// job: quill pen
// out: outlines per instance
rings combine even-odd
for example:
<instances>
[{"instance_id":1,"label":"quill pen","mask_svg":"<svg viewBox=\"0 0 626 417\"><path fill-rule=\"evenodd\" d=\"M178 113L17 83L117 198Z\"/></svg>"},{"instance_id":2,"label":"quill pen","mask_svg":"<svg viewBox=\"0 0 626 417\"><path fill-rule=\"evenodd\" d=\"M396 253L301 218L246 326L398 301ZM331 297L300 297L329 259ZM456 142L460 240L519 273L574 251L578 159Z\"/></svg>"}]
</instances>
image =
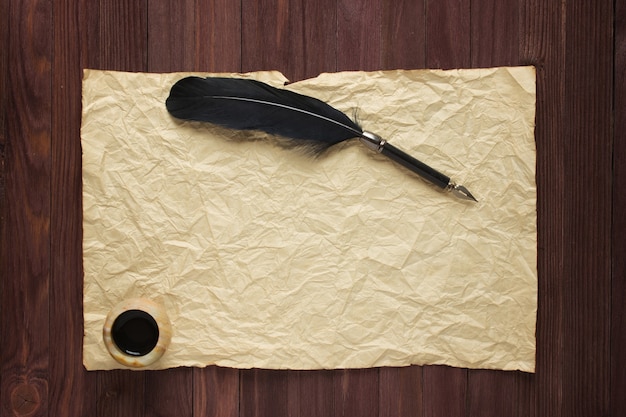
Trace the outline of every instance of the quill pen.
<instances>
[{"instance_id":1,"label":"quill pen","mask_svg":"<svg viewBox=\"0 0 626 417\"><path fill-rule=\"evenodd\" d=\"M449 177L402 151L375 134L364 130L342 112L320 100L283 89L276 88L256 80L236 78L211 77L205 78L190 76L180 80L173 85L166 101L166 108L172 116L180 119L207 122L236 130L257 130L291 139L310 146L314 152L319 153L333 145L352 138L357 138L370 149L386 156L417 174L442 190L450 191L459 198L477 201L467 188L452 181Z\"/></svg>"}]
</instances>

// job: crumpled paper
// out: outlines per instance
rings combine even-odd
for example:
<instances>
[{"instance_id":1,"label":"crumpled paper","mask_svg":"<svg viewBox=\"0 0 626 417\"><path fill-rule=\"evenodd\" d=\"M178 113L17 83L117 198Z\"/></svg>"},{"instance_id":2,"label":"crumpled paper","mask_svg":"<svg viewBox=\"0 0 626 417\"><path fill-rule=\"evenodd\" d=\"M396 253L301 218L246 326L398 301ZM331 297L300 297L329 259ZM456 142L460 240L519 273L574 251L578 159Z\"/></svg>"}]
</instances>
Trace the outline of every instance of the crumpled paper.
<instances>
[{"instance_id":1,"label":"crumpled paper","mask_svg":"<svg viewBox=\"0 0 626 417\"><path fill-rule=\"evenodd\" d=\"M460 367L534 371L537 281L534 117L535 107L535 71L531 66L485 69L329 73L285 87L321 99L352 116L365 128L465 185L480 202L465 202L440 191L383 156L375 154L354 140L335 146L318 159L285 147L262 133L232 131L202 123L177 121L167 113L164 103L172 84L189 73L155 74L84 70L82 129L84 232L84 364L89 370L123 368L109 356L102 340L102 327L109 310L123 299L146 296L164 304L172 323L173 339L163 358L149 369L214 365L239 368L315 369L442 364ZM281 87L287 79L275 71L243 74Z\"/></svg>"}]
</instances>

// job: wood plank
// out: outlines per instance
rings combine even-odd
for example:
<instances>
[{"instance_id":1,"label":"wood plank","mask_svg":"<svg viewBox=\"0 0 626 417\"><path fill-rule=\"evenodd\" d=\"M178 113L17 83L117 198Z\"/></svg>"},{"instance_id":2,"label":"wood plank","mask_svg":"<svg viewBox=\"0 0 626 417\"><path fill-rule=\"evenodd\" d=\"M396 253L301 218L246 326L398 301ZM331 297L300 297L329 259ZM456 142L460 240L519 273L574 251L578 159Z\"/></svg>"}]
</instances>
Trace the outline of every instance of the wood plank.
<instances>
[{"instance_id":1,"label":"wood plank","mask_svg":"<svg viewBox=\"0 0 626 417\"><path fill-rule=\"evenodd\" d=\"M9 14L10 6L9 1L0 2L0 91L7 92L8 88L9 58L9 51L10 47L9 34L10 23ZM4 214L5 204L5 178L8 173L5 169L4 163L5 159L4 150L8 141L7 133L8 113L8 93L0 94L0 213ZM4 223L0 222L0 233Z\"/></svg>"},{"instance_id":2,"label":"wood plank","mask_svg":"<svg viewBox=\"0 0 626 417\"><path fill-rule=\"evenodd\" d=\"M98 54L94 57L99 69L105 69L127 71L147 71L147 0L100 0L98 14L98 29L97 40L91 41L99 45ZM97 397L97 416L139 417L144 415L145 409L145 382L146 373L142 372L119 370L118 371L98 372Z\"/></svg>"},{"instance_id":3,"label":"wood plank","mask_svg":"<svg viewBox=\"0 0 626 417\"><path fill-rule=\"evenodd\" d=\"M428 68L459 68L468 67L471 61L470 48L471 29L470 24L470 0L454 0L447 2L431 0L425 0L426 16L425 63ZM468 370L443 366L426 366L423 370L423 389L424 417L431 417L445 416L449 417L466 415Z\"/></svg>"},{"instance_id":4,"label":"wood plank","mask_svg":"<svg viewBox=\"0 0 626 417\"><path fill-rule=\"evenodd\" d=\"M471 370L468 375L468 392L467 415L471 417L475 416L486 417L514 416L517 415L518 403L517 376L517 372L500 372L488 370Z\"/></svg>"},{"instance_id":5,"label":"wood plank","mask_svg":"<svg viewBox=\"0 0 626 417\"><path fill-rule=\"evenodd\" d=\"M425 0L383 0L381 8L382 17L381 40L381 69L408 69L425 68L426 27Z\"/></svg>"},{"instance_id":6,"label":"wood plank","mask_svg":"<svg viewBox=\"0 0 626 417\"><path fill-rule=\"evenodd\" d=\"M611 268L610 257L612 149L612 48L613 2L607 0L592 2L567 2L565 33L566 44L564 117L565 125L561 136L565 154L565 178L569 179L565 194L565 217L566 267L561 284L564 289L564 340L563 351L564 415L573 416L607 415L609 399L610 353L610 300Z\"/></svg>"},{"instance_id":7,"label":"wood plank","mask_svg":"<svg viewBox=\"0 0 626 417\"><path fill-rule=\"evenodd\" d=\"M324 71L333 71L336 67L336 54L335 33L336 9L334 0L320 0L315 2L272 0L244 0L242 18L242 68L244 72L262 70L280 70L291 82L315 76Z\"/></svg>"},{"instance_id":8,"label":"wood plank","mask_svg":"<svg viewBox=\"0 0 626 417\"><path fill-rule=\"evenodd\" d=\"M611 401L609 415L615 416L626 415L626 348L626 289L626 240L623 235L626 228L626 195L624 191L626 187L626 0L617 0L615 4L615 39L614 100L613 161L613 201L612 248L612 292L611 315Z\"/></svg>"},{"instance_id":9,"label":"wood plank","mask_svg":"<svg viewBox=\"0 0 626 417\"><path fill-rule=\"evenodd\" d=\"M382 69L407 69L424 68L426 60L426 5L424 0L401 0L397 1L383 0L381 4L381 61L380 65ZM415 366L401 368L380 368L379 373L379 416L423 416L423 368Z\"/></svg>"},{"instance_id":10,"label":"wood plank","mask_svg":"<svg viewBox=\"0 0 626 417\"><path fill-rule=\"evenodd\" d=\"M517 416L522 417L535 417L537 414L537 398L535 388L537 384L536 374L526 373L518 375L517 380L517 389L518 391L517 396L518 400L517 409Z\"/></svg>"},{"instance_id":11,"label":"wood plank","mask_svg":"<svg viewBox=\"0 0 626 417\"><path fill-rule=\"evenodd\" d=\"M148 3L147 18L147 70L151 72L162 72L191 71L195 69L195 0L164 0Z\"/></svg>"},{"instance_id":12,"label":"wood plank","mask_svg":"<svg viewBox=\"0 0 626 417\"><path fill-rule=\"evenodd\" d=\"M292 75L290 79L294 81L314 77L324 72L331 72L336 71L337 67L337 11L336 0L318 0L314 2L303 0L303 15L298 17L304 30L303 37L303 49L302 53L304 58L303 68Z\"/></svg>"},{"instance_id":13,"label":"wood plank","mask_svg":"<svg viewBox=\"0 0 626 417\"><path fill-rule=\"evenodd\" d=\"M471 67L489 67L519 64L519 0L481 0L472 2L471 9ZM514 372L502 372L491 370L468 370L468 396L467 413L471 416L512 416L517 414L520 400L518 396L519 392L518 379L522 374Z\"/></svg>"},{"instance_id":14,"label":"wood plank","mask_svg":"<svg viewBox=\"0 0 626 417\"><path fill-rule=\"evenodd\" d=\"M466 416L467 391L467 369L453 368L445 366L425 366L423 370L423 385L424 417L445 417Z\"/></svg>"},{"instance_id":15,"label":"wood plank","mask_svg":"<svg viewBox=\"0 0 626 417\"><path fill-rule=\"evenodd\" d=\"M418 417L423 415L423 406L422 397L423 393L422 374L422 367L414 366L409 367L395 368L381 368L379 374L379 390L380 394L379 403L380 410L379 417Z\"/></svg>"},{"instance_id":16,"label":"wood plank","mask_svg":"<svg viewBox=\"0 0 626 417\"><path fill-rule=\"evenodd\" d=\"M364 417L371 416L378 416L379 412L379 372L378 368L370 368L368 369L359 369L339 370L334 373L334 395L333 399L334 405L334 416L360 416Z\"/></svg>"},{"instance_id":17,"label":"wood plank","mask_svg":"<svg viewBox=\"0 0 626 417\"><path fill-rule=\"evenodd\" d=\"M538 299L536 371L535 388L536 414L543 416L562 416L563 374L563 322L564 318L563 301L564 294L563 279L565 264L565 208L563 204L565 197L565 161L564 148L561 142L565 85L562 75L564 71L563 18L561 6L558 2L546 2L539 0L520 0L520 63L535 65L537 70L537 99L535 135L537 150L537 169L536 173L538 200L537 205L538 227Z\"/></svg>"},{"instance_id":18,"label":"wood plank","mask_svg":"<svg viewBox=\"0 0 626 417\"><path fill-rule=\"evenodd\" d=\"M100 56L98 69L104 69L126 71L147 71L147 39L148 35L147 28L147 0L100 0L99 5L99 50Z\"/></svg>"},{"instance_id":19,"label":"wood plank","mask_svg":"<svg viewBox=\"0 0 626 417\"><path fill-rule=\"evenodd\" d=\"M146 373L141 371L123 370L114 370L112 371L104 371L98 372L98 386L97 411L96 416L103 417L117 416L122 417L145 416L145 407L144 384Z\"/></svg>"},{"instance_id":20,"label":"wood plank","mask_svg":"<svg viewBox=\"0 0 626 417\"><path fill-rule=\"evenodd\" d=\"M195 33L194 29L195 19L195 0L164 1L147 3L147 71L154 72L193 71L195 64ZM193 416L193 373L190 369L179 368L160 371L146 372L144 393L145 397L145 414L151 416L170 416L175 415L179 417Z\"/></svg>"},{"instance_id":21,"label":"wood plank","mask_svg":"<svg viewBox=\"0 0 626 417\"><path fill-rule=\"evenodd\" d=\"M100 64L102 56L101 47L101 26L100 15L101 5L89 0L78 0L78 19L74 22L81 34L80 42L74 45L74 49L79 49L81 61L83 68L92 68L97 69L102 68Z\"/></svg>"},{"instance_id":22,"label":"wood plank","mask_svg":"<svg viewBox=\"0 0 626 417\"><path fill-rule=\"evenodd\" d=\"M333 387L334 375L338 371L331 371L321 370L319 371L291 371L288 375L288 412L289 416L307 417L326 416L330 416L334 414Z\"/></svg>"},{"instance_id":23,"label":"wood plank","mask_svg":"<svg viewBox=\"0 0 626 417\"><path fill-rule=\"evenodd\" d=\"M3 168L3 205L0 241L0 339L2 343L0 350L0 414L46 416L49 397L49 335L50 231L51 117L52 93L51 88L52 66L52 3L46 0L34 1L12 1L1 10L8 13L6 33L10 36L1 42L6 49L3 66L7 71L1 75L4 87L2 104L4 131L2 142Z\"/></svg>"},{"instance_id":24,"label":"wood plank","mask_svg":"<svg viewBox=\"0 0 626 417\"><path fill-rule=\"evenodd\" d=\"M337 43L337 71L356 70L368 71L380 69L381 64L381 16L382 4L381 0L370 1L360 0L337 0L337 25L336 29ZM378 414L379 408L379 369L351 369L336 371L333 375L334 382L333 393L334 415L339 416L373 416Z\"/></svg>"},{"instance_id":25,"label":"wood plank","mask_svg":"<svg viewBox=\"0 0 626 417\"><path fill-rule=\"evenodd\" d=\"M381 38L382 0L337 0L337 71L355 70L368 71L381 69Z\"/></svg>"},{"instance_id":26,"label":"wood plank","mask_svg":"<svg viewBox=\"0 0 626 417\"><path fill-rule=\"evenodd\" d=\"M472 2L471 9L471 67L487 67L519 65L519 0L482 0Z\"/></svg>"},{"instance_id":27,"label":"wood plank","mask_svg":"<svg viewBox=\"0 0 626 417\"><path fill-rule=\"evenodd\" d=\"M240 373L241 388L240 393L240 416L247 417L276 416L277 417L288 416L288 381L289 371L269 370L253 369L251 370L242 370Z\"/></svg>"},{"instance_id":28,"label":"wood plank","mask_svg":"<svg viewBox=\"0 0 626 417\"><path fill-rule=\"evenodd\" d=\"M209 0L207 1L196 1L194 9L195 20L191 24L195 32L194 51L195 60L193 66L185 69L196 71L223 72L241 72L241 2L228 0ZM240 381L239 370L210 366L205 368L192 370L193 382L193 416L235 417L239 415Z\"/></svg>"},{"instance_id":29,"label":"wood plank","mask_svg":"<svg viewBox=\"0 0 626 417\"><path fill-rule=\"evenodd\" d=\"M191 417L194 415L193 402L193 395L194 391L193 382L193 373L190 369L184 368L175 368L171 369L154 371L145 371L145 416L159 416L166 417L170 416L183 417Z\"/></svg>"},{"instance_id":30,"label":"wood plank","mask_svg":"<svg viewBox=\"0 0 626 417\"><path fill-rule=\"evenodd\" d=\"M470 0L452 0L448 1L426 0L426 67L431 68L468 68L471 62L470 23Z\"/></svg>"},{"instance_id":31,"label":"wood plank","mask_svg":"<svg viewBox=\"0 0 626 417\"><path fill-rule=\"evenodd\" d=\"M194 406L194 416L233 417L239 416L239 401L240 397L239 386L239 370L233 369L211 366L205 368L193 370L194 378L193 392Z\"/></svg>"},{"instance_id":32,"label":"wood plank","mask_svg":"<svg viewBox=\"0 0 626 417\"><path fill-rule=\"evenodd\" d=\"M87 54L83 55L83 49L75 46L86 44L85 32L80 24L84 8L81 2L59 0L54 5L54 51L66 51L62 54L55 54L53 66L52 147L50 250L52 262L50 294L50 331L56 341L50 345L50 402L48 406L50 415L96 415L96 374L86 372L82 365L83 310L82 305L82 210L80 126L81 122L81 90L82 68L86 63Z\"/></svg>"},{"instance_id":33,"label":"wood plank","mask_svg":"<svg viewBox=\"0 0 626 417\"><path fill-rule=\"evenodd\" d=\"M242 51L241 46L242 2L229 0L197 0L195 10L196 20L194 26L196 36L195 41L195 63L194 70L217 72L242 72L241 57Z\"/></svg>"},{"instance_id":34,"label":"wood plank","mask_svg":"<svg viewBox=\"0 0 626 417\"><path fill-rule=\"evenodd\" d=\"M276 0L242 0L242 58L241 63L243 72L269 70L277 70L283 73L288 78L293 77L297 67L303 68L302 55L293 53L302 49L302 36L292 36L293 32L301 34L301 28L289 19L290 14L302 14L302 2L287 2Z\"/></svg>"}]
</instances>

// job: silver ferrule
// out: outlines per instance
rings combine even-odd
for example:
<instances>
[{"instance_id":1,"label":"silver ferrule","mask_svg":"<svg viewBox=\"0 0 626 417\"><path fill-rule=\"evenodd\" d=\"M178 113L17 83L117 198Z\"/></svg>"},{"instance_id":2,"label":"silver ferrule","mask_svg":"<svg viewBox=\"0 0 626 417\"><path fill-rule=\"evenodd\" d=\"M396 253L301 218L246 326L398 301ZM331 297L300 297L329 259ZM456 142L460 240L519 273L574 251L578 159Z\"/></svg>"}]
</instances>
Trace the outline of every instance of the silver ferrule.
<instances>
[{"instance_id":1,"label":"silver ferrule","mask_svg":"<svg viewBox=\"0 0 626 417\"><path fill-rule=\"evenodd\" d=\"M386 141L379 136L371 132L363 131L359 139L365 146L374 151L378 153L382 152L383 148L386 143Z\"/></svg>"},{"instance_id":2,"label":"silver ferrule","mask_svg":"<svg viewBox=\"0 0 626 417\"><path fill-rule=\"evenodd\" d=\"M445 189L446 191L450 192L457 197L465 200L469 200L477 202L476 198L471 194L467 188L461 185L457 184L451 180L448 185Z\"/></svg>"}]
</instances>

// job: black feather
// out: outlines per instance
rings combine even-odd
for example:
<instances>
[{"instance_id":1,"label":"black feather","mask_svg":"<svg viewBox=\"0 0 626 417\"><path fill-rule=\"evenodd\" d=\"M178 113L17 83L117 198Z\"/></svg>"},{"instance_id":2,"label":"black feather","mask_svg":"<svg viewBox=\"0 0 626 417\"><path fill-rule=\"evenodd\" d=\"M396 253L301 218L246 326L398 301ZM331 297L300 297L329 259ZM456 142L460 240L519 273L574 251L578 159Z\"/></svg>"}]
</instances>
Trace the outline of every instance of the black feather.
<instances>
[{"instance_id":1,"label":"black feather","mask_svg":"<svg viewBox=\"0 0 626 417\"><path fill-rule=\"evenodd\" d=\"M258 130L311 144L318 151L345 140L361 136L363 130L345 114L320 100L283 89L279 89L258 81L249 79L212 77L204 78L191 76L180 80L172 87L166 102L167 110L175 117L181 119L207 122L229 128L241 130Z\"/></svg>"}]
</instances>

